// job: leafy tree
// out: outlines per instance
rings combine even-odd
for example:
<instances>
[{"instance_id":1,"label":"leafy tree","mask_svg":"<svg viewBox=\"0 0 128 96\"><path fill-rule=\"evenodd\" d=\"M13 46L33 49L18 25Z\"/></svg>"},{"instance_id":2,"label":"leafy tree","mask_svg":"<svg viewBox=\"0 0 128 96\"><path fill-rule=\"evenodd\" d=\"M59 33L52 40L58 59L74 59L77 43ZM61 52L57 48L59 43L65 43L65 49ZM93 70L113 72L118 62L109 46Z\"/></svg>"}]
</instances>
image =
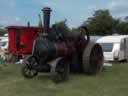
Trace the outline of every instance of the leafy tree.
<instances>
[{"instance_id":1,"label":"leafy tree","mask_svg":"<svg viewBox=\"0 0 128 96\"><path fill-rule=\"evenodd\" d=\"M95 35L103 35L112 34L113 28L114 28L116 24L114 20L109 11L110 10L99 10L95 11L95 12L92 17L88 18L88 20L83 23L84 26L85 24L88 28L90 32L90 34Z\"/></svg>"},{"instance_id":2,"label":"leafy tree","mask_svg":"<svg viewBox=\"0 0 128 96\"><path fill-rule=\"evenodd\" d=\"M56 23L52 25L52 29L57 32L60 32L64 34L67 34L67 32L70 32L70 28L67 26L66 21L68 20L62 20L64 21L56 22Z\"/></svg>"},{"instance_id":3,"label":"leafy tree","mask_svg":"<svg viewBox=\"0 0 128 96\"><path fill-rule=\"evenodd\" d=\"M121 21L118 25L117 30L118 28L118 33L121 34L128 34L128 22Z\"/></svg>"}]
</instances>

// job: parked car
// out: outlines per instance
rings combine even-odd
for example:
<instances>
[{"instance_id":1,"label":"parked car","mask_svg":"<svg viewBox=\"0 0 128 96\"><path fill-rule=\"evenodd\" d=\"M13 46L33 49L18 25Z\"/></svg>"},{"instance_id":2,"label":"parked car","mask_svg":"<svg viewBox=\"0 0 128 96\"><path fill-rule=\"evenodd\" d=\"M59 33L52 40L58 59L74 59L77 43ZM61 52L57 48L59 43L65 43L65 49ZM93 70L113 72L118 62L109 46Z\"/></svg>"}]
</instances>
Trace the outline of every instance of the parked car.
<instances>
[{"instance_id":1,"label":"parked car","mask_svg":"<svg viewBox=\"0 0 128 96\"><path fill-rule=\"evenodd\" d=\"M100 43L101 47L102 46L104 53L104 57L105 61L112 61L116 60L117 61L128 60L128 35L119 35L117 36L105 36L97 40L97 43Z\"/></svg>"}]
</instances>

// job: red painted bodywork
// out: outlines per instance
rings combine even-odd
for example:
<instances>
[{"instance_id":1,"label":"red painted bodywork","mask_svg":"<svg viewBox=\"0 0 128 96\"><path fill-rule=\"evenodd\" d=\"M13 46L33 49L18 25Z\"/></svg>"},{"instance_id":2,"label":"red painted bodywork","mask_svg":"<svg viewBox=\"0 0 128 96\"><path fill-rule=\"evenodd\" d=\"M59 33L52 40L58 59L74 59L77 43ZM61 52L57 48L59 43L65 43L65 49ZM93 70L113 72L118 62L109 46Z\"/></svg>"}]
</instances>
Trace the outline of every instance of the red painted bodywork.
<instances>
[{"instance_id":1,"label":"red painted bodywork","mask_svg":"<svg viewBox=\"0 0 128 96\"><path fill-rule=\"evenodd\" d=\"M11 26L7 27L8 30L9 44L8 48L9 52L13 53L15 55L28 55L32 54L32 48L34 39L38 36L38 32L42 32L43 30L42 28L34 27L17 26ZM19 45L20 45L24 46L20 48L18 49L17 50L16 43L16 35L17 31L19 35L18 37L19 41Z\"/></svg>"}]
</instances>

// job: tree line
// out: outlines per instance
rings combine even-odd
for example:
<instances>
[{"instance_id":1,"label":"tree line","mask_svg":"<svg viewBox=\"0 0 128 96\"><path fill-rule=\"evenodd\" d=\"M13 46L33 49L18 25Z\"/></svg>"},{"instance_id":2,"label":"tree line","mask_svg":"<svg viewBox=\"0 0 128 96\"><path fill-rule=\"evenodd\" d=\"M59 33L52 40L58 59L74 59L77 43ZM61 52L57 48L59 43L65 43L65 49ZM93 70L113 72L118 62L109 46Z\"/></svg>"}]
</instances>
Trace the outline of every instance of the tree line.
<instances>
[{"instance_id":1,"label":"tree line","mask_svg":"<svg viewBox=\"0 0 128 96\"><path fill-rule=\"evenodd\" d=\"M93 15L94 16L90 17L85 21L82 22L84 23L80 25L85 26L88 28L90 34L93 35L111 35L116 33L117 34L128 34L128 16L125 17L124 20L118 18L118 19L113 17L110 13L109 10L96 10ZM67 26L66 21L66 20L58 22L52 25L54 25L54 29L56 26L56 30L62 32L67 32L65 31L74 32L79 31L79 27L73 28L71 29Z\"/></svg>"}]
</instances>

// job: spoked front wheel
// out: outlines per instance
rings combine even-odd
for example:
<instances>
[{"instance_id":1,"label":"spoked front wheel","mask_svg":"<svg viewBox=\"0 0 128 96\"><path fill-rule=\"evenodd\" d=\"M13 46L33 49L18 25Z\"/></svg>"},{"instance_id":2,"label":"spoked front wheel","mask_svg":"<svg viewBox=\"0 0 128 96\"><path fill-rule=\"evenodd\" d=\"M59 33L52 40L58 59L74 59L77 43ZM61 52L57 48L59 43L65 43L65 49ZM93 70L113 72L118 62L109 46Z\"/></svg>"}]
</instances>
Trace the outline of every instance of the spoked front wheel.
<instances>
[{"instance_id":1,"label":"spoked front wheel","mask_svg":"<svg viewBox=\"0 0 128 96\"><path fill-rule=\"evenodd\" d=\"M36 76L37 76L38 72L36 70L32 69L28 68L30 67L24 66L22 68L22 73L25 78L32 78Z\"/></svg>"},{"instance_id":2,"label":"spoked front wheel","mask_svg":"<svg viewBox=\"0 0 128 96\"><path fill-rule=\"evenodd\" d=\"M38 75L38 74L37 70L33 69L33 66L37 64L36 59L35 58L31 56L32 57L27 58L24 63L26 64L22 67L22 75L26 78L32 78Z\"/></svg>"}]
</instances>

